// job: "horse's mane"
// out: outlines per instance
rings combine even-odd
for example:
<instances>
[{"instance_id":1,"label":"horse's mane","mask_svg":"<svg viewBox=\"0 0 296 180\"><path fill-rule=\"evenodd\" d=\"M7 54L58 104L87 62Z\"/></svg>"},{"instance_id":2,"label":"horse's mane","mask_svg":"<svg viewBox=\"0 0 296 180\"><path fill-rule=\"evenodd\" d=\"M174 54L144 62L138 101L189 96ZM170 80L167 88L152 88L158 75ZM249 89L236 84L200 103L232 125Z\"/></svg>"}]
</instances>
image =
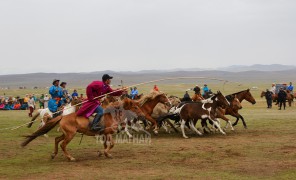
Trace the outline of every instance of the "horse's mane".
<instances>
[{"instance_id":1,"label":"horse's mane","mask_svg":"<svg viewBox=\"0 0 296 180\"><path fill-rule=\"evenodd\" d=\"M248 91L248 88L247 90L243 90L232 94L230 94L224 97L227 99L232 97L230 96L233 96L239 94L243 92Z\"/></svg>"},{"instance_id":2,"label":"horse's mane","mask_svg":"<svg viewBox=\"0 0 296 180\"><path fill-rule=\"evenodd\" d=\"M164 93L156 91L153 91L149 94L145 95L140 99L139 99L138 103L139 101L140 106L141 106L147 102L152 100L159 96L164 94Z\"/></svg>"}]
</instances>

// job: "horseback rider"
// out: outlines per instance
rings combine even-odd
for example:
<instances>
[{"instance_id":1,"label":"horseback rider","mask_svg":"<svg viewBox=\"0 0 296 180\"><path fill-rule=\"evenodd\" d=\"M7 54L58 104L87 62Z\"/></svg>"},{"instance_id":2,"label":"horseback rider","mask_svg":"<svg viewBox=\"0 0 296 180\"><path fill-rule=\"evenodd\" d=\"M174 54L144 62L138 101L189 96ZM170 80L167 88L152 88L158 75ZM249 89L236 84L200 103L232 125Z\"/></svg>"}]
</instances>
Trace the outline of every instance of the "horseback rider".
<instances>
[{"instance_id":1,"label":"horseback rider","mask_svg":"<svg viewBox=\"0 0 296 180\"><path fill-rule=\"evenodd\" d=\"M186 91L182 100L183 101L191 101L190 94L189 96L188 91Z\"/></svg>"},{"instance_id":2,"label":"horseback rider","mask_svg":"<svg viewBox=\"0 0 296 180\"><path fill-rule=\"evenodd\" d=\"M203 96L204 96L209 92L209 88L208 88L207 84L204 84L203 91Z\"/></svg>"},{"instance_id":3,"label":"horseback rider","mask_svg":"<svg viewBox=\"0 0 296 180\"><path fill-rule=\"evenodd\" d=\"M89 118L93 113L97 113L91 125L91 130L96 131L101 131L105 128L101 126L99 124L100 120L103 115L104 111L99 100L98 97L108 93L112 93L110 95L114 96L118 96L122 95L123 91L124 90L113 92L114 90L110 88L111 79L114 77L107 75L109 74L104 74L102 77L102 81L94 81L87 86L86 91L88 101L84 103L77 113L77 116L83 116L87 118Z\"/></svg>"},{"instance_id":4,"label":"horseback rider","mask_svg":"<svg viewBox=\"0 0 296 180\"><path fill-rule=\"evenodd\" d=\"M60 85L60 86L62 90L63 98L62 99L63 103L67 103L72 100L70 98L72 97L69 97L68 90L66 88L67 83L66 82L62 82Z\"/></svg>"},{"instance_id":5,"label":"horseback rider","mask_svg":"<svg viewBox=\"0 0 296 180\"><path fill-rule=\"evenodd\" d=\"M291 95L293 95L293 90L294 88L291 81L289 85L287 88L287 90L289 90Z\"/></svg>"},{"instance_id":6,"label":"horseback rider","mask_svg":"<svg viewBox=\"0 0 296 180\"><path fill-rule=\"evenodd\" d=\"M193 92L194 90L195 94L200 95L201 94L200 91L201 90L199 86L197 84L193 89Z\"/></svg>"},{"instance_id":7,"label":"horseback rider","mask_svg":"<svg viewBox=\"0 0 296 180\"><path fill-rule=\"evenodd\" d=\"M138 96L138 92L137 87L134 87L133 91L131 93L131 99L136 99L134 98Z\"/></svg>"},{"instance_id":8,"label":"horseback rider","mask_svg":"<svg viewBox=\"0 0 296 180\"><path fill-rule=\"evenodd\" d=\"M274 96L276 93L276 88L275 83L272 83L272 86L269 91L271 91L273 94Z\"/></svg>"},{"instance_id":9,"label":"horseback rider","mask_svg":"<svg viewBox=\"0 0 296 180\"><path fill-rule=\"evenodd\" d=\"M63 92L61 88L59 86L59 81L61 80L55 79L54 79L52 84L54 85L52 86L51 86L49 90L49 94L50 94L52 98L50 99L48 103L48 107L51 112L55 113L53 117L54 117L58 115L59 114L54 112L57 112L58 108L59 107L64 103L61 100L61 99L63 96Z\"/></svg>"}]
</instances>

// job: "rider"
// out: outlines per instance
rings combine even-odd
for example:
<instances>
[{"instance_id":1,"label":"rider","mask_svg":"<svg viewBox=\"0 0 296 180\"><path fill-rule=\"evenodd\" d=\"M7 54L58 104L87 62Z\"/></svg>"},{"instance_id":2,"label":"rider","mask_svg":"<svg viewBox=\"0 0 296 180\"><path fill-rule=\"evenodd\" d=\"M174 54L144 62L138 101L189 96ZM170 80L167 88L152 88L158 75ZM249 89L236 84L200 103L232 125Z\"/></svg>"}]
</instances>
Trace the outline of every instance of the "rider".
<instances>
[{"instance_id":1,"label":"rider","mask_svg":"<svg viewBox=\"0 0 296 180\"><path fill-rule=\"evenodd\" d=\"M91 116L93 113L97 113L91 125L91 130L96 131L101 131L105 128L100 126L99 127L99 122L104 112L103 108L100 105L99 99L96 99L99 97L105 94L112 92L110 95L115 96L119 96L124 92L121 90L113 93L114 89L113 91L110 86L111 80L114 77L107 75L109 74L104 74L102 77L102 81L94 81L87 86L86 90L88 101L84 103L77 113L78 116L83 116L87 118Z\"/></svg>"},{"instance_id":2,"label":"rider","mask_svg":"<svg viewBox=\"0 0 296 180\"><path fill-rule=\"evenodd\" d=\"M154 90L155 91L159 91L159 89L157 85L154 85L153 91Z\"/></svg>"},{"instance_id":3,"label":"rider","mask_svg":"<svg viewBox=\"0 0 296 180\"><path fill-rule=\"evenodd\" d=\"M183 98L183 101L191 101L190 94L189 96L188 91L186 91Z\"/></svg>"},{"instance_id":4,"label":"rider","mask_svg":"<svg viewBox=\"0 0 296 180\"><path fill-rule=\"evenodd\" d=\"M131 99L134 99L137 95L138 97L138 92L137 87L134 87L133 91L131 93Z\"/></svg>"},{"instance_id":5,"label":"rider","mask_svg":"<svg viewBox=\"0 0 296 180\"><path fill-rule=\"evenodd\" d=\"M209 92L209 87L208 89L207 84L204 84L203 91L203 95L204 95Z\"/></svg>"},{"instance_id":6,"label":"rider","mask_svg":"<svg viewBox=\"0 0 296 180\"><path fill-rule=\"evenodd\" d=\"M67 103L67 99L71 97L68 96L68 92L66 88L67 83L66 82L62 82L60 85L60 86L62 90L63 98L62 99L63 103Z\"/></svg>"},{"instance_id":7,"label":"rider","mask_svg":"<svg viewBox=\"0 0 296 180\"><path fill-rule=\"evenodd\" d=\"M50 99L48 103L48 107L51 112L55 113L54 116L54 117L58 115L58 114L54 112L57 112L59 106L60 107L62 104L61 99L63 96L63 92L61 88L59 86L59 81L61 80L54 79L52 84L54 85L52 86L51 86L49 90L49 94L50 94L52 98Z\"/></svg>"},{"instance_id":8,"label":"rider","mask_svg":"<svg viewBox=\"0 0 296 180\"><path fill-rule=\"evenodd\" d=\"M291 84L287 87L287 91L288 89L292 95L293 94L293 90L294 88L292 84L292 82L289 83Z\"/></svg>"},{"instance_id":9,"label":"rider","mask_svg":"<svg viewBox=\"0 0 296 180\"><path fill-rule=\"evenodd\" d=\"M193 92L194 90L195 94L200 95L200 90L201 90L199 86L197 84L193 89Z\"/></svg>"},{"instance_id":10,"label":"rider","mask_svg":"<svg viewBox=\"0 0 296 180\"><path fill-rule=\"evenodd\" d=\"M271 91L275 96L276 92L276 88L275 83L272 83L272 86L269 91Z\"/></svg>"}]
</instances>

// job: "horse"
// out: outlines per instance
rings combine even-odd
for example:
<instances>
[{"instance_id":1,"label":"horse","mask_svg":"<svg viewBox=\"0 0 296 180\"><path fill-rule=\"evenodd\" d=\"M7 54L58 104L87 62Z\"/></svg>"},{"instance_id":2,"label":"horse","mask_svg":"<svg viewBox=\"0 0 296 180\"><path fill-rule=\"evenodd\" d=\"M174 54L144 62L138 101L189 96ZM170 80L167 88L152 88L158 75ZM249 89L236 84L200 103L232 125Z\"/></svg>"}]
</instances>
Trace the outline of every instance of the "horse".
<instances>
[{"instance_id":1,"label":"horse","mask_svg":"<svg viewBox=\"0 0 296 180\"><path fill-rule=\"evenodd\" d=\"M250 92L250 89L246 89L248 90L245 90L228 95L227 94L226 99L227 97L236 95L237 99L241 102L240 103L244 100L248 101L249 102L254 105L255 103L256 105L256 101ZM237 118L235 122L231 125L234 126L236 126L240 118L242 121L245 129L247 129L247 126L242 115L239 114L238 111L240 109L232 107L227 107L226 110L225 115L230 115Z\"/></svg>"},{"instance_id":2,"label":"horse","mask_svg":"<svg viewBox=\"0 0 296 180\"><path fill-rule=\"evenodd\" d=\"M197 102L202 101L200 100L204 100L203 96L200 94L194 94L192 98L191 97L192 101Z\"/></svg>"},{"instance_id":3,"label":"horse","mask_svg":"<svg viewBox=\"0 0 296 180\"><path fill-rule=\"evenodd\" d=\"M48 132L58 124L59 124L63 134L55 138L55 144L54 151L51 157L54 159L58 153L58 146L61 141L63 141L60 145L63 151L65 156L71 161L75 161L75 158L70 155L67 150L67 146L74 137L77 132L84 134L88 136L94 136L98 135L98 132L91 131L89 124L90 124L89 119L83 116L78 116L75 112L65 116L59 116L53 119L46 124L41 128L32 134L26 137L25 141L20 146L24 147L33 140L38 137ZM109 152L114 146L114 142L111 135L121 130L122 130L121 125L123 122L125 111L130 111L134 113L139 116L145 116L139 107L137 102L136 102L127 98L119 102L115 102L110 104L106 109L100 122L104 127L105 127L103 131L99 132L100 135L104 135L104 155L109 158L112 158L112 156ZM99 150L99 155L103 155L102 154Z\"/></svg>"},{"instance_id":4,"label":"horse","mask_svg":"<svg viewBox=\"0 0 296 180\"><path fill-rule=\"evenodd\" d=\"M39 126L39 128L40 128L46 124L47 122L53 118L53 113L47 108L43 109L38 109L37 114L36 114L32 117L31 121L27 126L29 129L32 126L38 116L42 117L41 118L41 122ZM78 98L74 98L69 104L62 106L58 108L58 112L61 111L62 111L62 116L64 116L72 113L77 111L80 108L81 104L77 106L77 104L81 103L82 101Z\"/></svg>"},{"instance_id":5,"label":"horse","mask_svg":"<svg viewBox=\"0 0 296 180\"><path fill-rule=\"evenodd\" d=\"M210 101L202 102L197 102L187 103L182 106L180 110L181 127L182 133L184 138L188 138L185 133L184 127L186 122L189 122L189 126L199 135L203 134L197 130L194 125L193 121L197 119L202 119L209 118L220 131L223 134L225 134L218 123L217 122L216 115L216 111L217 107L227 107L230 105L226 98L224 97L220 91L218 91L217 94L213 95L212 97L207 100L211 100Z\"/></svg>"},{"instance_id":6,"label":"horse","mask_svg":"<svg viewBox=\"0 0 296 180\"><path fill-rule=\"evenodd\" d=\"M157 121L153 118L151 116L153 112L153 110L158 103L169 104L171 104L170 101L167 96L163 93L156 91L154 91L149 94L145 96L139 100L138 101L140 105L141 110L143 111L145 115L145 119L146 119L152 123L152 127L155 134L158 134L158 130Z\"/></svg>"},{"instance_id":7,"label":"horse","mask_svg":"<svg viewBox=\"0 0 296 180\"><path fill-rule=\"evenodd\" d=\"M234 109L241 109L242 107L241 103L240 102L237 98L235 94L234 96L228 96L227 99L229 103L230 101L230 106L226 108L218 107L216 113L216 118L218 118L222 119L226 121L226 126L222 129L226 130L228 127L229 124L230 126L232 131L234 131L234 129L230 120L225 116L226 114L226 110L227 108ZM208 119L202 119L201 124L204 130L204 132L208 132L205 130L208 129L206 121ZM209 122L213 125L212 121Z\"/></svg>"}]
</instances>

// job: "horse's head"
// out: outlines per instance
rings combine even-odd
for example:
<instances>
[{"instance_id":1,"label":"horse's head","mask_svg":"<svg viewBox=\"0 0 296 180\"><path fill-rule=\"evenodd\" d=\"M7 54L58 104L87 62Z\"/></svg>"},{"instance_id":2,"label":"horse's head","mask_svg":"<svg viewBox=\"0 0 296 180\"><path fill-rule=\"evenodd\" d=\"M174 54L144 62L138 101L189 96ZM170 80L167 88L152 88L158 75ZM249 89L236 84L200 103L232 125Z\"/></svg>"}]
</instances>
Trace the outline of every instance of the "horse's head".
<instances>
[{"instance_id":1,"label":"horse's head","mask_svg":"<svg viewBox=\"0 0 296 180\"><path fill-rule=\"evenodd\" d=\"M172 106L177 106L180 102L181 104L181 102L180 98L174 96L170 96L172 97L169 97L170 103L171 101Z\"/></svg>"},{"instance_id":2,"label":"horse's head","mask_svg":"<svg viewBox=\"0 0 296 180\"><path fill-rule=\"evenodd\" d=\"M247 89L245 93L245 100L253 104L253 105L256 104L256 101L250 92L250 89Z\"/></svg>"},{"instance_id":3,"label":"horse's head","mask_svg":"<svg viewBox=\"0 0 296 180\"><path fill-rule=\"evenodd\" d=\"M135 101L128 98L124 98L126 99L123 99L123 107L125 110L129 110L133 112L138 116L140 117L144 117L145 115L142 111L139 106L139 103Z\"/></svg>"},{"instance_id":4,"label":"horse's head","mask_svg":"<svg viewBox=\"0 0 296 180\"><path fill-rule=\"evenodd\" d=\"M168 98L166 94L162 93L160 94L156 96L158 97L156 97L160 103L162 103L170 107L172 106L172 104L170 100Z\"/></svg>"},{"instance_id":5,"label":"horse's head","mask_svg":"<svg viewBox=\"0 0 296 180\"><path fill-rule=\"evenodd\" d=\"M264 91L262 91L260 96L261 98L264 97L266 92Z\"/></svg>"},{"instance_id":6,"label":"horse's head","mask_svg":"<svg viewBox=\"0 0 296 180\"><path fill-rule=\"evenodd\" d=\"M217 94L216 94L212 97L215 99L212 99L218 103L218 106L222 106L220 107L225 108L229 106L230 106L230 104L228 100L224 97L220 91L218 91Z\"/></svg>"}]
</instances>

